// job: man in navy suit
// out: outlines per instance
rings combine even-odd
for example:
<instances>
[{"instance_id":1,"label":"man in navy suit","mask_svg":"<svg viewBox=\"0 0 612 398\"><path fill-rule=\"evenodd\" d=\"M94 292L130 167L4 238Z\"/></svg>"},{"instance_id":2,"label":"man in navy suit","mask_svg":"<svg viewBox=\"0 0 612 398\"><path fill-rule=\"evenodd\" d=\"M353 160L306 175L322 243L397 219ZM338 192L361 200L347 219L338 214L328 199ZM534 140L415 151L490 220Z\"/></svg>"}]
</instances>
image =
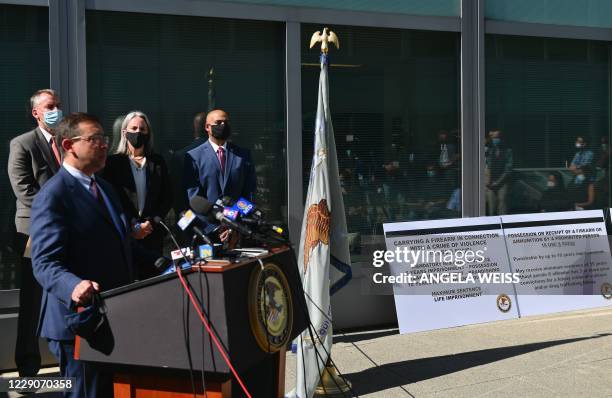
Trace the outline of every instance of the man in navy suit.
<instances>
[{"instance_id":1,"label":"man in navy suit","mask_svg":"<svg viewBox=\"0 0 612 398\"><path fill-rule=\"evenodd\" d=\"M195 196L201 196L207 198L209 202L214 203L218 198L229 196L234 201L242 197L252 201L256 186L255 170L249 151L226 141L231 135L230 123L228 114L220 109L214 109L207 114L205 128L208 134L208 140L199 146L187 152L185 156L185 165L184 182L189 201ZM217 232L221 241L225 242L229 239L231 231L209 221L203 221L205 225L205 233Z\"/></svg>"},{"instance_id":2,"label":"man in navy suit","mask_svg":"<svg viewBox=\"0 0 612 398\"><path fill-rule=\"evenodd\" d=\"M74 347L75 335L67 326L65 316L75 312L77 306L89 305L94 293L127 284L133 281L132 256L140 253L133 253L131 238L126 227L126 220L117 197L110 184L94 175L105 166L109 137L105 136L98 120L93 116L82 113L75 113L68 116L59 124L58 131L64 153L63 165L58 172L38 193L33 203L31 228L32 246L32 259L34 275L43 288L39 333L48 340L50 349L59 360L61 376L77 378L75 388L70 397L112 397L112 377L95 366L74 359Z\"/></svg>"}]
</instances>

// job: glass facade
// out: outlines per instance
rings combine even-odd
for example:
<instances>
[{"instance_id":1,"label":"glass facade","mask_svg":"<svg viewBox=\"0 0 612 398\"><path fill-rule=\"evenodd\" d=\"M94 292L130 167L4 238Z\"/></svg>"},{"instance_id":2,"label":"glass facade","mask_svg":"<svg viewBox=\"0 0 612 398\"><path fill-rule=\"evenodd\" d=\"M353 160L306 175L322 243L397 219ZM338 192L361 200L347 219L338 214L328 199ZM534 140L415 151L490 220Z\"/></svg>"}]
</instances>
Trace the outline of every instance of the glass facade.
<instances>
[{"instance_id":1,"label":"glass facade","mask_svg":"<svg viewBox=\"0 0 612 398\"><path fill-rule=\"evenodd\" d=\"M612 20L610 16L612 12L612 3L608 0L583 0L579 1L569 0L486 0L485 11L485 17L492 20L522 22L559 25L607 28L612 27Z\"/></svg>"},{"instance_id":2,"label":"glass facade","mask_svg":"<svg viewBox=\"0 0 612 398\"><path fill-rule=\"evenodd\" d=\"M49 82L49 39L70 70L86 71L87 110L100 117L109 135L116 118L138 108L151 116L156 150L166 158L178 190L182 171L174 166L183 149L194 143L193 116L214 107L225 108L231 116L235 143L252 151L257 173L257 202L271 221L290 222L293 231L303 216L293 209L288 216L287 203L300 203L299 190L288 192L287 170L300 173L305 197L311 163L319 70L319 49L307 50L312 33L323 28L320 22L330 10L343 11L346 25L330 26L340 37L341 49L330 49L330 98L353 262L371 263L371 248L383 248L382 223L476 215L481 193L487 199L486 215L609 207L610 99L610 44L603 41L545 38L560 31L544 24L561 25L563 35L602 39L608 32L611 7L605 0L569 1L486 0L486 21L528 22L536 37L509 36L518 24L493 24L484 27L498 33L501 25L506 35L485 35L484 81L470 81L479 74L466 71L462 93L461 0L353 1L330 2L293 0L233 0L234 5L254 10L251 19L234 19L221 7L208 14L227 18L196 16L192 13L209 13L205 4L178 3L175 16L159 4L126 1L118 11L85 9L115 6L117 2L75 2L72 11L85 11L85 25L68 17L57 2L51 2L51 27L47 7L0 5L0 49L5 56L0 64L0 136L4 143L1 162L7 163L9 139L34 127L27 102L33 91L52 84L73 88L64 73L53 73L60 81ZM0 290L18 287L17 254L13 249L15 201L5 172L1 177ZM471 186L480 159L463 159L467 170L461 170L461 139L470 150L484 138L486 186ZM302 123L301 131L287 131L287 109L297 109L294 88L299 50L302 117L290 114L291 123ZM474 107L485 101L485 130L461 131L461 100L465 101L465 126L473 124ZM84 37L86 58L65 49L67 41L81 46ZM477 37L468 34L467 65L476 51ZM353 26L364 22L364 12L386 26L375 27ZM303 160L287 159L288 135ZM376 13L398 14L390 23L378 18ZM273 5L284 10L268 16L269 8L256 5ZM461 189L470 205L461 214ZM77 40L66 40L65 31L78 33ZM465 24L476 24L475 15L468 13ZM399 26L416 26L430 30L395 29ZM301 23L311 14L317 23ZM410 15L429 16L425 18L400 18ZM296 26L301 28L298 50ZM260 21L276 17L283 21Z\"/></svg>"},{"instance_id":3,"label":"glass facade","mask_svg":"<svg viewBox=\"0 0 612 398\"><path fill-rule=\"evenodd\" d=\"M363 0L359 1L349 0L337 0L333 2L322 0L230 0L233 2L282 6L318 8L325 8L338 10L394 13L410 15L449 16L460 16L460 0L401 0L389 1Z\"/></svg>"},{"instance_id":4,"label":"glass facade","mask_svg":"<svg viewBox=\"0 0 612 398\"><path fill-rule=\"evenodd\" d=\"M49 87L49 36L48 9L44 7L5 5L0 4L0 53L3 54L0 64L0 138L3 148L0 154L0 163L5 171L9 152L9 143L11 139L36 127L36 123L32 117L29 102L29 98L36 90ZM13 289L19 286L19 260L21 253L15 253L13 247L15 236L15 198L6 171L0 174L0 289Z\"/></svg>"},{"instance_id":5,"label":"glass facade","mask_svg":"<svg viewBox=\"0 0 612 398\"><path fill-rule=\"evenodd\" d=\"M286 158L284 59L284 23L162 15L87 11L87 45L88 111L101 117L106 132L111 132L113 123L117 117L135 109L143 111L150 117L155 137L155 149L166 158L178 192L182 173L176 158L182 155L181 149L194 142L193 119L196 114L217 107L227 110L232 123L232 140L239 145L250 150L256 164L257 184L256 201L271 220L286 222Z\"/></svg>"},{"instance_id":6,"label":"glass facade","mask_svg":"<svg viewBox=\"0 0 612 398\"><path fill-rule=\"evenodd\" d=\"M486 40L486 161L485 174L488 215L599 208L609 207L609 181L608 172L610 149L610 43L595 41L487 35Z\"/></svg>"},{"instance_id":7,"label":"glass facade","mask_svg":"<svg viewBox=\"0 0 612 398\"><path fill-rule=\"evenodd\" d=\"M341 44L341 50L330 49L330 103L346 211L348 231L351 235L351 245L354 252L371 240L382 240L382 223L386 222L461 217L460 204L453 201L460 189L459 118L459 34L453 33L358 27L338 26L334 28ZM314 120L316 112L319 65L319 50L302 50L302 87L304 192L306 192L313 151ZM312 34L319 26L302 24L302 48L307 48Z\"/></svg>"}]
</instances>

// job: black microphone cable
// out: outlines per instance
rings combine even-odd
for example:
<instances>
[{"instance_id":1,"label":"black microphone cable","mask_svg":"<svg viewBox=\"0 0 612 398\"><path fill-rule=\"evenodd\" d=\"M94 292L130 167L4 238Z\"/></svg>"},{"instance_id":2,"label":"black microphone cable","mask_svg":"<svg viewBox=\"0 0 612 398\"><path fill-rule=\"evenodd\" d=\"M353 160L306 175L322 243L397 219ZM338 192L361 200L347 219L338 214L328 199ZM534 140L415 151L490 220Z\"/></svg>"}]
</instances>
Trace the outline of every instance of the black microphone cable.
<instances>
[{"instance_id":1,"label":"black microphone cable","mask_svg":"<svg viewBox=\"0 0 612 398\"><path fill-rule=\"evenodd\" d=\"M197 394L195 384L194 371L192 358L190 349L189 320L189 311L188 298L185 292L183 292L181 300L182 305L182 309L181 313L182 317L183 334L189 367L189 372L193 395L196 398ZM187 258L184 254L174 235L170 229L159 216L154 217L154 222L162 226L168 233L172 241L179 252L183 260L184 260L193 266L193 261ZM181 270L181 265L179 261L178 266L175 262L175 269L178 274Z\"/></svg>"},{"instance_id":2,"label":"black microphone cable","mask_svg":"<svg viewBox=\"0 0 612 398\"><path fill-rule=\"evenodd\" d=\"M184 289L205 327L223 358L227 364L238 383L247 397L248 398L252 397L246 388L245 384L238 374L231 362L228 355L223 348L220 342L203 314L203 309L199 306L198 306L193 293L187 282L182 275L182 270L180 266L176 266L178 277ZM167 230L176 246L177 246L183 258L186 259L181 249L169 228L164 224L160 217L155 217L154 221L162 225ZM190 365L191 376L193 379L193 370L191 362Z\"/></svg>"}]
</instances>

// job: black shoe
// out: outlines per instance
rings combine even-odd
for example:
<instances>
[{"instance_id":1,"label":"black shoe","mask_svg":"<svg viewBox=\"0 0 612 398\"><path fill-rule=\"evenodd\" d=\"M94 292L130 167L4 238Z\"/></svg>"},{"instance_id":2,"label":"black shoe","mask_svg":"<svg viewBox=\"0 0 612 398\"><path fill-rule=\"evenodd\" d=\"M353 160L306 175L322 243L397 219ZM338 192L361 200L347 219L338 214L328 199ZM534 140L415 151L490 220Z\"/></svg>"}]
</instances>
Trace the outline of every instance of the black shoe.
<instances>
[{"instance_id":1,"label":"black shoe","mask_svg":"<svg viewBox=\"0 0 612 398\"><path fill-rule=\"evenodd\" d=\"M32 367L22 367L18 369L19 376L22 377L36 377L38 373L39 369L40 368Z\"/></svg>"}]
</instances>

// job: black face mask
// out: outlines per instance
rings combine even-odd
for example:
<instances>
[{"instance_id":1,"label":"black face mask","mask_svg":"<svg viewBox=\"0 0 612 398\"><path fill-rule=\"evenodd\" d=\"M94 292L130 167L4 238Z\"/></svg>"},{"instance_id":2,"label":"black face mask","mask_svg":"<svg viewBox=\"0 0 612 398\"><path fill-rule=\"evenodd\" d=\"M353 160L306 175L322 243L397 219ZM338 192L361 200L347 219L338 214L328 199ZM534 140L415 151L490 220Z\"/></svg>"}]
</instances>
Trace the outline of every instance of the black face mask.
<instances>
[{"instance_id":1,"label":"black face mask","mask_svg":"<svg viewBox=\"0 0 612 398\"><path fill-rule=\"evenodd\" d=\"M143 134L139 132L127 132L126 134L126 138L129 143L135 148L140 148L148 143L150 138L149 134Z\"/></svg>"},{"instance_id":2,"label":"black face mask","mask_svg":"<svg viewBox=\"0 0 612 398\"><path fill-rule=\"evenodd\" d=\"M212 136L218 139L225 140L229 138L231 134L231 130L229 125L226 121L226 123L215 125L211 125L211 128Z\"/></svg>"}]
</instances>

